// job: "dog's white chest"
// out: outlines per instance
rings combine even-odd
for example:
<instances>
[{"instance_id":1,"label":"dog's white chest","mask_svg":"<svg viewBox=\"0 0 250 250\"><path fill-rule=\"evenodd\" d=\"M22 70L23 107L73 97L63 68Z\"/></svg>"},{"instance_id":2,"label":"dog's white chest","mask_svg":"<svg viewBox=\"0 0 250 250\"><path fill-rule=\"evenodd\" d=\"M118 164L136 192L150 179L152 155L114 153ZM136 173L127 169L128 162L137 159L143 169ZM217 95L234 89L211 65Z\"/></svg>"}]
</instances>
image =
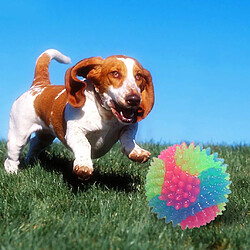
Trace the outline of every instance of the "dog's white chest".
<instances>
[{"instance_id":1,"label":"dog's white chest","mask_svg":"<svg viewBox=\"0 0 250 250\"><path fill-rule=\"evenodd\" d=\"M110 120L104 119L99 110L97 104L92 95L89 95L84 106L82 109L77 109L67 104L65 110L65 118L67 125L67 129L66 133L67 141L69 140L69 135L71 135L72 139L70 139L72 144L81 144L86 137L91 147L91 154L92 158L97 158L103 155L110 150L111 147L116 143L119 138L120 132L124 126L113 116Z\"/></svg>"},{"instance_id":2,"label":"dog's white chest","mask_svg":"<svg viewBox=\"0 0 250 250\"><path fill-rule=\"evenodd\" d=\"M87 134L86 136L91 145L91 154L92 158L96 158L100 157L109 151L110 149L117 141L119 139L120 129L119 127L113 128L115 127L110 127L108 128L106 127L102 130L92 131L88 133Z\"/></svg>"}]
</instances>

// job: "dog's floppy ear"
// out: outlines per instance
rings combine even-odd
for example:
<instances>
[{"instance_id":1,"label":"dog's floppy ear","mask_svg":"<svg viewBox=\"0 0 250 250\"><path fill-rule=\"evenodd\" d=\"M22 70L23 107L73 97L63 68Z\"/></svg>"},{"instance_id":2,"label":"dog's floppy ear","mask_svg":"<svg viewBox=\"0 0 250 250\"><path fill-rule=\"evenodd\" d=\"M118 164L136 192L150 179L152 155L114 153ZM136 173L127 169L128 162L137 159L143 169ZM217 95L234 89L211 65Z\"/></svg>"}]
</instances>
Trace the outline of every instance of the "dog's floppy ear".
<instances>
[{"instance_id":1,"label":"dog's floppy ear","mask_svg":"<svg viewBox=\"0 0 250 250\"><path fill-rule=\"evenodd\" d=\"M65 86L67 91L68 97L68 101L70 105L76 108L79 108L83 106L86 100L86 98L84 92L87 86L86 78L87 80L88 78L88 73L92 70L96 70L96 69L101 67L103 60L101 57L91 57L93 58L88 58L83 60L79 62L74 66L68 69L65 76ZM79 77L81 77L84 79L79 79Z\"/></svg>"},{"instance_id":2,"label":"dog's floppy ear","mask_svg":"<svg viewBox=\"0 0 250 250\"><path fill-rule=\"evenodd\" d=\"M143 90L142 93L142 101L140 106L138 110L137 118L137 122L138 122L145 118L149 113L152 109L154 104L154 91L152 79L151 75L149 71L145 69L143 69L143 73L145 81L145 85Z\"/></svg>"}]
</instances>

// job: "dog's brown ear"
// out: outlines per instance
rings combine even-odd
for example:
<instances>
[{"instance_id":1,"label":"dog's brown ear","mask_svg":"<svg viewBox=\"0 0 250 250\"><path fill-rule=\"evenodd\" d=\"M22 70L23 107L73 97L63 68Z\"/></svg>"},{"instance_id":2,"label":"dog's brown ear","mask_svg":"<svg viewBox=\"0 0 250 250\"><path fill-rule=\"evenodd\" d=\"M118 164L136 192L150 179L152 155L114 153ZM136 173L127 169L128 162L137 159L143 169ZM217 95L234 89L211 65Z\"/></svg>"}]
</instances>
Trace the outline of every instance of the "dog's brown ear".
<instances>
[{"instance_id":1,"label":"dog's brown ear","mask_svg":"<svg viewBox=\"0 0 250 250\"><path fill-rule=\"evenodd\" d=\"M79 108L83 106L86 100L86 98L84 92L87 86L86 78L87 80L88 78L88 74L90 71L101 67L103 60L101 57L91 57L93 58L88 58L83 60L79 62L74 66L68 69L65 76L65 86L67 91L68 97L68 101L70 105L76 108ZM84 78L82 79L79 78Z\"/></svg>"},{"instance_id":2,"label":"dog's brown ear","mask_svg":"<svg viewBox=\"0 0 250 250\"><path fill-rule=\"evenodd\" d=\"M137 119L137 123L138 122L145 118L149 113L152 109L154 104L154 91L152 79L151 75L149 71L145 69L143 69L143 73L145 81L145 85L143 90L142 93L142 101L138 111Z\"/></svg>"}]
</instances>

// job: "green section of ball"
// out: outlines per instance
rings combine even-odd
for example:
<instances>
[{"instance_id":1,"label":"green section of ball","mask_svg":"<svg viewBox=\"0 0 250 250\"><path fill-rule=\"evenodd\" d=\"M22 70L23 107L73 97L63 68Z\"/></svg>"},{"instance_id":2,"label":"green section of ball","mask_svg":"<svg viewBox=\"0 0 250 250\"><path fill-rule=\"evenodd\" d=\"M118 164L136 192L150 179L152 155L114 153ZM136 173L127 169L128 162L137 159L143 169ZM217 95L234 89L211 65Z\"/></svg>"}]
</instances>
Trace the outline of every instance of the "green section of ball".
<instances>
[{"instance_id":1,"label":"green section of ball","mask_svg":"<svg viewBox=\"0 0 250 250\"><path fill-rule=\"evenodd\" d=\"M226 207L226 203L220 203L218 204L217 205L219 210L221 210L216 214L218 215L222 215L223 211L225 211L226 210L225 205ZM225 196L226 198L226 195Z\"/></svg>"},{"instance_id":2,"label":"green section of ball","mask_svg":"<svg viewBox=\"0 0 250 250\"><path fill-rule=\"evenodd\" d=\"M165 165L163 161L164 160L159 159L154 157L152 162L151 163L146 179L146 186L145 184L147 200L149 201L154 197L161 194L162 186L164 181L165 173Z\"/></svg>"},{"instance_id":3,"label":"green section of ball","mask_svg":"<svg viewBox=\"0 0 250 250\"><path fill-rule=\"evenodd\" d=\"M206 149L201 150L200 146L196 146L195 148L193 143L191 143L188 148L186 144L182 144L180 147L179 144L176 148L175 160L177 166L181 167L182 170L187 172L192 175L199 175L201 172L210 168L223 168L223 172L225 172L226 168L226 167L221 164L223 164L223 160L217 159L217 154L211 154L210 156L210 152Z\"/></svg>"}]
</instances>

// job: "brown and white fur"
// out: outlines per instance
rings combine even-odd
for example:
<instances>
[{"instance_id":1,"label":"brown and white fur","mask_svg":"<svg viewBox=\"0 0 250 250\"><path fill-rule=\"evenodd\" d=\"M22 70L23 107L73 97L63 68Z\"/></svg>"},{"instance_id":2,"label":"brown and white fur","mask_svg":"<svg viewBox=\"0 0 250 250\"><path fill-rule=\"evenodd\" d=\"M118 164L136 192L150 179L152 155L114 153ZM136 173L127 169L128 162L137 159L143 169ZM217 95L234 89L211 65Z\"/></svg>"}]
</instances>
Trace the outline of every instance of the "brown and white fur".
<instances>
[{"instance_id":1,"label":"brown and white fur","mask_svg":"<svg viewBox=\"0 0 250 250\"><path fill-rule=\"evenodd\" d=\"M10 115L9 130L7 143L8 155L4 165L6 171L10 173L18 173L19 156L24 146L30 141L30 147L27 159L35 157L57 137L69 148L73 151L75 159L73 165L73 171L80 179L87 179L93 172L92 158L102 157L119 139L122 147L122 152L135 162L146 162L151 154L137 145L134 139L138 128L137 122L146 117L153 107L154 99L154 94L152 80L150 73L142 67L140 63L132 58L124 56L112 56L105 59L98 57L87 58L79 62L74 66L68 69L65 76L65 85L50 85L48 68L50 61L54 59L62 63L70 63L70 59L54 49L49 49L40 55L36 63L34 80L31 88L17 99L13 104ZM35 133L34 137L30 140L31 133Z\"/></svg>"}]
</instances>

